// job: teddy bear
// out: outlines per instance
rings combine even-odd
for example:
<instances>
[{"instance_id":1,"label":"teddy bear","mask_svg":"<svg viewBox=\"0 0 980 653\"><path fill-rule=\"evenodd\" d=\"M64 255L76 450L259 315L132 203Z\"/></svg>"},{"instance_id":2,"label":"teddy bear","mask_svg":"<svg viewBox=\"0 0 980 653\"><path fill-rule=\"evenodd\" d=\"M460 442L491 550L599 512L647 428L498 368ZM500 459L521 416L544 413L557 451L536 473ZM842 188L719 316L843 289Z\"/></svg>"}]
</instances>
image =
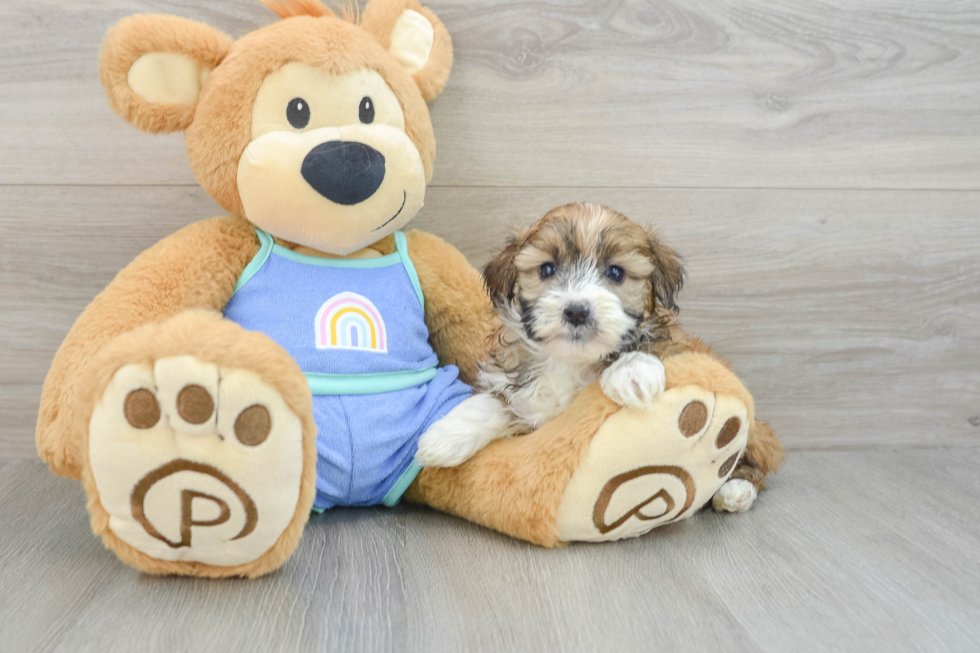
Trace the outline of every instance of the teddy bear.
<instances>
[{"instance_id":1,"label":"teddy bear","mask_svg":"<svg viewBox=\"0 0 980 653\"><path fill-rule=\"evenodd\" d=\"M449 33L433 13L413 0L372 0L356 15L338 16L315 0L263 0L281 19L235 40L204 24L169 15L138 15L123 19L106 34L99 72L112 110L140 130L155 133L182 132L195 179L228 214L188 225L140 254L84 309L59 349L44 383L37 427L37 451L55 473L82 481L94 532L123 561L147 573L256 577L279 567L293 553L311 513L339 506L394 505L404 497L541 546L632 537L695 514L733 474L759 484L778 460L778 442L754 415L753 398L733 373L709 353L689 352L665 358L666 391L648 408L622 408L592 385L559 417L529 435L495 442L457 468L422 468L414 458L420 436L469 395L492 328L483 280L458 251L435 235L401 229L420 211L437 149L427 104L443 90L453 59Z\"/></svg>"}]
</instances>

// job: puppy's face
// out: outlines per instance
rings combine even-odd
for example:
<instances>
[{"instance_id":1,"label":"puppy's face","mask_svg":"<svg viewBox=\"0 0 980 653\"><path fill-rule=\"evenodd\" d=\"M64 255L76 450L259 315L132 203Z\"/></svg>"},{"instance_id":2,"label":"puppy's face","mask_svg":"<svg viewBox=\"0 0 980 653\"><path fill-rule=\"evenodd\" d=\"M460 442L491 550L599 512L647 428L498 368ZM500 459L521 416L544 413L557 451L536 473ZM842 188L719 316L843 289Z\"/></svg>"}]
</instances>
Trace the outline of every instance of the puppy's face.
<instances>
[{"instance_id":1,"label":"puppy's face","mask_svg":"<svg viewBox=\"0 0 980 653\"><path fill-rule=\"evenodd\" d=\"M485 270L484 278L493 301L504 319L514 322L511 326L555 358L579 362L599 361L638 342L642 333L656 323L658 305L676 311L675 296L683 282L683 270L672 250L662 244L652 232L610 209L593 204L570 204L553 210L513 241Z\"/></svg>"}]
</instances>

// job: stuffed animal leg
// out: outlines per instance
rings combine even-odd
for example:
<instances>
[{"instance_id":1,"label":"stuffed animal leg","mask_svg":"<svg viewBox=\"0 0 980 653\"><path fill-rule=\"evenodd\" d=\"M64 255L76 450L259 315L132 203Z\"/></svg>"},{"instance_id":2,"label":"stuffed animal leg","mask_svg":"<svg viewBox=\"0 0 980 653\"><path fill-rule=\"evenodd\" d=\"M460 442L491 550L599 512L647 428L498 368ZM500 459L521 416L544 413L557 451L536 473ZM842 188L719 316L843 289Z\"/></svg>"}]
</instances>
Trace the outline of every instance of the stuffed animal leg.
<instances>
[{"instance_id":1,"label":"stuffed animal leg","mask_svg":"<svg viewBox=\"0 0 980 653\"><path fill-rule=\"evenodd\" d=\"M707 503L731 476L747 443L754 412L753 399L732 373L708 354L685 353L664 360L667 384L665 392L647 409L623 408L604 396L597 383L590 386L556 419L527 436L496 441L458 468L425 468L406 497L533 543L552 548L572 541L608 541L641 535L661 525L686 519Z\"/></svg>"},{"instance_id":2,"label":"stuffed animal leg","mask_svg":"<svg viewBox=\"0 0 980 653\"><path fill-rule=\"evenodd\" d=\"M588 388L557 418L529 435L495 441L459 467L424 469L405 497L537 544L549 547L576 540L604 541L639 535L657 526L690 517L733 478L761 491L766 474L775 470L782 458L782 446L768 425L755 419L753 398L726 365L698 340L676 333L663 356L667 388L648 409L622 408L603 394L598 383ZM441 361L458 365L463 378L472 382L493 328L488 300L479 277L455 249L432 235L415 232L408 238L426 297L426 320Z\"/></svg>"},{"instance_id":3,"label":"stuffed animal leg","mask_svg":"<svg viewBox=\"0 0 980 653\"><path fill-rule=\"evenodd\" d=\"M211 576L259 575L278 567L294 550L308 517L315 490L315 434L308 383L292 358L269 338L223 319L217 311L232 293L234 281L258 243L247 224L228 217L195 224L162 241L130 264L79 318L56 357L43 392L38 431L39 453L60 474L80 478L86 491L93 530L124 561L145 572ZM210 265L210 274L199 274L202 265Z\"/></svg>"}]
</instances>

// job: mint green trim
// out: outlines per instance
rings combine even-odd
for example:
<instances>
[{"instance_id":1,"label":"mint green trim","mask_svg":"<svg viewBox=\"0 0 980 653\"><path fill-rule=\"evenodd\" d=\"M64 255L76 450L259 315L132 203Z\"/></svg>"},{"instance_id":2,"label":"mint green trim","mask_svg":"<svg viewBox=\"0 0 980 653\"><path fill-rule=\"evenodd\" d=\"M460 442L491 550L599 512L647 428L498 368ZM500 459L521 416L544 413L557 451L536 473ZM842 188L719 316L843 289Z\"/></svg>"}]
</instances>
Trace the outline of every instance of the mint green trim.
<instances>
[{"instance_id":1,"label":"mint green trim","mask_svg":"<svg viewBox=\"0 0 980 653\"><path fill-rule=\"evenodd\" d=\"M386 507L393 507L399 503L402 497L408 488L422 470L422 466L417 462L413 460L411 464L399 478L394 485L385 496L382 502Z\"/></svg>"},{"instance_id":2,"label":"mint green trim","mask_svg":"<svg viewBox=\"0 0 980 653\"><path fill-rule=\"evenodd\" d=\"M273 249L277 255L300 263L327 267L350 268L374 268L387 267L401 262L399 255L395 253L374 258L358 259L337 259L311 256L295 252L278 244L274 244Z\"/></svg>"},{"instance_id":3,"label":"mint green trim","mask_svg":"<svg viewBox=\"0 0 980 653\"><path fill-rule=\"evenodd\" d=\"M271 236L261 229L255 228L255 232L260 242L260 249L243 271L235 285L233 295L239 291L262 267L268 259L273 249L274 242Z\"/></svg>"},{"instance_id":4,"label":"mint green trim","mask_svg":"<svg viewBox=\"0 0 980 653\"><path fill-rule=\"evenodd\" d=\"M355 395L376 394L396 391L418 386L426 383L434 378L437 374L437 366L419 370L369 374L354 374L350 375L336 374L305 373L313 395Z\"/></svg>"},{"instance_id":5,"label":"mint green trim","mask_svg":"<svg viewBox=\"0 0 980 653\"><path fill-rule=\"evenodd\" d=\"M321 514L325 512L327 508L321 508L314 506L311 509L311 511L317 514Z\"/></svg>"},{"instance_id":6,"label":"mint green trim","mask_svg":"<svg viewBox=\"0 0 980 653\"><path fill-rule=\"evenodd\" d=\"M410 278L412 284L421 305L424 311L424 297L418 275L415 267L408 253L407 241L403 232L398 231L394 233L396 246L396 252L400 257Z\"/></svg>"}]
</instances>

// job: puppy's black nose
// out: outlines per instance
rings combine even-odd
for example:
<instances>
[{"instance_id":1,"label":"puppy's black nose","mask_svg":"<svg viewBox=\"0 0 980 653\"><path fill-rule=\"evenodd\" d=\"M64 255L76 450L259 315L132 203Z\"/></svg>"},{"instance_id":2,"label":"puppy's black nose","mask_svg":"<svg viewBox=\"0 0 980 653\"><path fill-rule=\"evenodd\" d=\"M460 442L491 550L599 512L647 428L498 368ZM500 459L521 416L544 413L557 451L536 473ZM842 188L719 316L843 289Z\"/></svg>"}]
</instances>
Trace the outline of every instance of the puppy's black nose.
<instances>
[{"instance_id":1,"label":"puppy's black nose","mask_svg":"<svg viewBox=\"0 0 980 653\"><path fill-rule=\"evenodd\" d=\"M301 168L301 175L318 193L337 204L346 205L353 205L364 201L373 195L383 182L385 174L385 158L381 153L364 143L344 141L329 141L316 146L306 155Z\"/></svg>"},{"instance_id":2,"label":"puppy's black nose","mask_svg":"<svg viewBox=\"0 0 980 653\"><path fill-rule=\"evenodd\" d=\"M586 323L590 316L590 308L587 304L579 303L566 305L563 314L564 321L573 326L580 326Z\"/></svg>"}]
</instances>

